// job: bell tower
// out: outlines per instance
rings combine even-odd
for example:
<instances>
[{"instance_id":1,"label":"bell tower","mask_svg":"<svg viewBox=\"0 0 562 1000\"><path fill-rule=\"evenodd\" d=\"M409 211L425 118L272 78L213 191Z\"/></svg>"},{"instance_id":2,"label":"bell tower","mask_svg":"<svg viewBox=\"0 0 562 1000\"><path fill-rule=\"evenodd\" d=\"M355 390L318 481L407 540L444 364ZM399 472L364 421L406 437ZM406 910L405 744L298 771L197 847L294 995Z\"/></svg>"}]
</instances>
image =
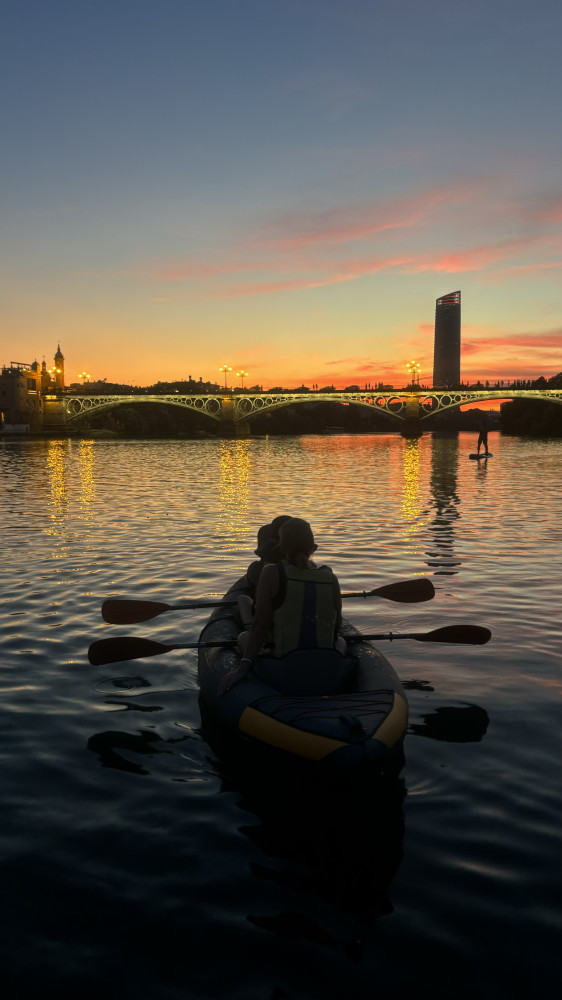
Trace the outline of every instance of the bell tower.
<instances>
[{"instance_id":1,"label":"bell tower","mask_svg":"<svg viewBox=\"0 0 562 1000\"><path fill-rule=\"evenodd\" d=\"M54 374L55 388L55 392L62 392L64 389L64 357L61 351L59 343L57 351L54 357L54 364L55 370Z\"/></svg>"}]
</instances>

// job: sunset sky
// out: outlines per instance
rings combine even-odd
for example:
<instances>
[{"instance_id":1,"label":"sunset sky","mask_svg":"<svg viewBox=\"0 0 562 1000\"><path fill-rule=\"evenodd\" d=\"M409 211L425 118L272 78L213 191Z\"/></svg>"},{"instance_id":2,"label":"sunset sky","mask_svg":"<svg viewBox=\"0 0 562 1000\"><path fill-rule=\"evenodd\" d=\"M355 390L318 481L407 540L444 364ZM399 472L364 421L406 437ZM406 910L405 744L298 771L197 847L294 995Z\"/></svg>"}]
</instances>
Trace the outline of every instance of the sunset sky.
<instances>
[{"instance_id":1,"label":"sunset sky","mask_svg":"<svg viewBox=\"0 0 562 1000\"><path fill-rule=\"evenodd\" d=\"M3 0L0 78L2 97L1 363L51 360L60 342L69 384L85 369L95 378L140 385L189 377L221 381L220 365L247 371L246 385L405 384L407 361L421 362L421 382L431 386L435 298L459 288L462 292L462 380L550 376L562 370L562 59L562 4L555 0L273 0Z\"/></svg>"}]
</instances>

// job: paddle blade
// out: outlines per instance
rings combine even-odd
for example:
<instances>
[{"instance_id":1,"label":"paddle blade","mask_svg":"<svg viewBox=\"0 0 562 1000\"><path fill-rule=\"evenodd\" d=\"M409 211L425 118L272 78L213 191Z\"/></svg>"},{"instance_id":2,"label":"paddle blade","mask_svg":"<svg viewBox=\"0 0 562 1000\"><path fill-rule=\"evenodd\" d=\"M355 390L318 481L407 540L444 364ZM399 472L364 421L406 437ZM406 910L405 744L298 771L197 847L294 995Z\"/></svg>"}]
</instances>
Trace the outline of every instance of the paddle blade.
<instances>
[{"instance_id":1,"label":"paddle blade","mask_svg":"<svg viewBox=\"0 0 562 1000\"><path fill-rule=\"evenodd\" d=\"M371 595L385 598L400 603L414 603L427 601L432 599L435 594L435 590L434 586L429 578L425 577L414 580L397 582L376 589L370 592Z\"/></svg>"},{"instance_id":2,"label":"paddle blade","mask_svg":"<svg viewBox=\"0 0 562 1000\"><path fill-rule=\"evenodd\" d=\"M147 621L171 609L170 605L157 602L115 599L109 599L103 602L101 611L103 620L111 624L132 624Z\"/></svg>"},{"instance_id":3,"label":"paddle blade","mask_svg":"<svg viewBox=\"0 0 562 1000\"><path fill-rule=\"evenodd\" d=\"M152 640L134 637L117 637L97 641L90 645L88 652L89 662L93 665L99 665L152 656L168 652L178 647L164 644Z\"/></svg>"},{"instance_id":4,"label":"paddle blade","mask_svg":"<svg viewBox=\"0 0 562 1000\"><path fill-rule=\"evenodd\" d=\"M487 643L491 637L491 631L487 628L479 626L467 625L455 625L442 627L424 634L410 636L418 641L437 642L459 644L474 644L479 645Z\"/></svg>"}]
</instances>

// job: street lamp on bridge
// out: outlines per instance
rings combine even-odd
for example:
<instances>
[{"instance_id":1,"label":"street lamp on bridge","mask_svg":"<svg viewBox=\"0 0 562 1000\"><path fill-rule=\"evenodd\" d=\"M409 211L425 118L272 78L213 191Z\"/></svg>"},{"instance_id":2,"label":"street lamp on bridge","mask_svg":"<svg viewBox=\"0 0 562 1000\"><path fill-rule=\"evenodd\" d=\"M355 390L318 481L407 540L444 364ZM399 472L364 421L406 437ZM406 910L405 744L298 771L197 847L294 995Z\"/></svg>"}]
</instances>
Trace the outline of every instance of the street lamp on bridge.
<instances>
[{"instance_id":1,"label":"street lamp on bridge","mask_svg":"<svg viewBox=\"0 0 562 1000\"><path fill-rule=\"evenodd\" d=\"M248 376L249 373L242 369L236 373L238 378L239 376L241 379L241 387L243 391L244 385L244 378Z\"/></svg>"},{"instance_id":2,"label":"street lamp on bridge","mask_svg":"<svg viewBox=\"0 0 562 1000\"><path fill-rule=\"evenodd\" d=\"M232 371L232 367L225 364L219 370L224 373L225 387L225 392L227 389L227 373L231 371Z\"/></svg>"},{"instance_id":3,"label":"street lamp on bridge","mask_svg":"<svg viewBox=\"0 0 562 1000\"><path fill-rule=\"evenodd\" d=\"M87 371L83 371L79 374L78 378L82 380L83 384L90 381L91 377L91 374L86 372Z\"/></svg>"},{"instance_id":4,"label":"street lamp on bridge","mask_svg":"<svg viewBox=\"0 0 562 1000\"><path fill-rule=\"evenodd\" d=\"M410 374L411 384L413 388L419 386L421 367L419 363L415 361L411 361L406 366L409 373Z\"/></svg>"}]
</instances>

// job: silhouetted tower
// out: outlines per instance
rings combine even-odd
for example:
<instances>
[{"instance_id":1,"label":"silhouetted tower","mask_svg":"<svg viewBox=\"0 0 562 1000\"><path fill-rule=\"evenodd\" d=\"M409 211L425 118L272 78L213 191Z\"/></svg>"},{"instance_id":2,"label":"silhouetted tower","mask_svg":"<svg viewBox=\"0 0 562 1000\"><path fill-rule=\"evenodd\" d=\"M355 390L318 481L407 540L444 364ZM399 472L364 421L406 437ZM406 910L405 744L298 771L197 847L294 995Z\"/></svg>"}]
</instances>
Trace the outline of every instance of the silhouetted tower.
<instances>
[{"instance_id":1,"label":"silhouetted tower","mask_svg":"<svg viewBox=\"0 0 562 1000\"><path fill-rule=\"evenodd\" d=\"M62 392L64 388L64 357L61 351L59 343L54 359L55 367L54 379L55 383L55 392Z\"/></svg>"},{"instance_id":2,"label":"silhouetted tower","mask_svg":"<svg viewBox=\"0 0 562 1000\"><path fill-rule=\"evenodd\" d=\"M460 386L460 352L461 330L461 291L455 291L436 300L434 343L433 388L451 388Z\"/></svg>"}]
</instances>

